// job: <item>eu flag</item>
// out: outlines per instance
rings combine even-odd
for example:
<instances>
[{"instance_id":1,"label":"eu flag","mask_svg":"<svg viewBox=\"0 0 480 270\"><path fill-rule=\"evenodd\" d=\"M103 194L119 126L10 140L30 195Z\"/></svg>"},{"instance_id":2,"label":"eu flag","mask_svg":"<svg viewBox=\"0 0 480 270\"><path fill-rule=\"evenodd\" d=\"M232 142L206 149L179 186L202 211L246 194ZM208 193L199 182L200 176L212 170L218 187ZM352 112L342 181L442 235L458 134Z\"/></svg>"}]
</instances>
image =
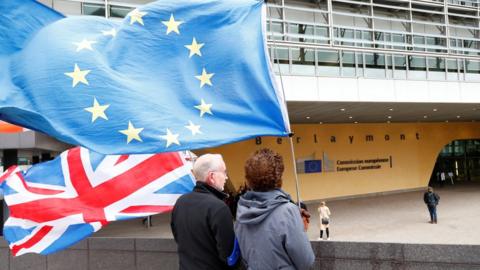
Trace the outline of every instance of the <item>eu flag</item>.
<instances>
[{"instance_id":1,"label":"eu flag","mask_svg":"<svg viewBox=\"0 0 480 270\"><path fill-rule=\"evenodd\" d=\"M290 131L283 99L275 85L266 49L264 22L265 8L262 0L164 0L136 8L121 22L98 17L65 17L39 3L28 0L0 1L0 119L45 133L71 144L80 145L105 154L136 153L149 153L210 147L259 136L287 136Z\"/></svg>"},{"instance_id":2,"label":"eu flag","mask_svg":"<svg viewBox=\"0 0 480 270\"><path fill-rule=\"evenodd\" d=\"M322 161L320 160L305 160L304 163L305 168L304 169L305 173L318 173L322 171Z\"/></svg>"}]
</instances>

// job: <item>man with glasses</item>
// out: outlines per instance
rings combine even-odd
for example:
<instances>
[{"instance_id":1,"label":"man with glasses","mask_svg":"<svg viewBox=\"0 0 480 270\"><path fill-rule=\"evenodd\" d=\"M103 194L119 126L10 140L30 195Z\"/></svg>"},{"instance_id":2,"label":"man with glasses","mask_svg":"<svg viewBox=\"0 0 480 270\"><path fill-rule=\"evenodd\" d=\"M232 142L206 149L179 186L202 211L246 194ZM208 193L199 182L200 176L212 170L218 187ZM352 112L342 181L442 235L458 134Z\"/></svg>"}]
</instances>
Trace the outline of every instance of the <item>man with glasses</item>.
<instances>
[{"instance_id":1,"label":"man with glasses","mask_svg":"<svg viewBox=\"0 0 480 270\"><path fill-rule=\"evenodd\" d=\"M227 206L223 201L227 195L223 192L225 183L228 178L226 170L226 166L221 155L217 154L206 154L199 157L194 163L192 171L197 181L196 185L193 191L180 197L177 201L172 212L171 223L171 227L173 235L178 247L179 261L179 269L229 269L231 265L233 268L238 260L238 252L234 249L235 243L235 236L233 228L233 220L231 212Z\"/></svg>"}]
</instances>

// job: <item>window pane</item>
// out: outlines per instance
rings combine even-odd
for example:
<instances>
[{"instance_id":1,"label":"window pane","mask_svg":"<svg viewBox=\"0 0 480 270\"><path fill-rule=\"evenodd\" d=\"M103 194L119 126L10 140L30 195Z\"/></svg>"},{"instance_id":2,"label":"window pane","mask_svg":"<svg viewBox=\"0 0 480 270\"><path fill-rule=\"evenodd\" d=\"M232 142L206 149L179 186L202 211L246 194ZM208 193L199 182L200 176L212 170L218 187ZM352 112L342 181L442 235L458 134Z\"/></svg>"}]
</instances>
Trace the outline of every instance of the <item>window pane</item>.
<instances>
[{"instance_id":1,"label":"window pane","mask_svg":"<svg viewBox=\"0 0 480 270\"><path fill-rule=\"evenodd\" d=\"M447 79L450 80L458 80L458 64L456 59L448 59L447 62Z\"/></svg>"},{"instance_id":2,"label":"window pane","mask_svg":"<svg viewBox=\"0 0 480 270\"><path fill-rule=\"evenodd\" d=\"M306 75L315 75L315 58L314 51L313 49L299 48L293 48L291 49L292 57L292 73Z\"/></svg>"},{"instance_id":3,"label":"window pane","mask_svg":"<svg viewBox=\"0 0 480 270\"><path fill-rule=\"evenodd\" d=\"M276 19L281 19L281 15L282 15L281 9L280 9L276 7L268 7L269 10L267 11L269 16L270 17Z\"/></svg>"},{"instance_id":4,"label":"window pane","mask_svg":"<svg viewBox=\"0 0 480 270\"><path fill-rule=\"evenodd\" d=\"M105 6L100 4L91 4L83 3L82 6L82 14L85 15L101 16L105 17Z\"/></svg>"},{"instance_id":5,"label":"window pane","mask_svg":"<svg viewBox=\"0 0 480 270\"><path fill-rule=\"evenodd\" d=\"M466 72L468 73L472 73L476 74L480 73L480 62L478 61L470 60L466 60L466 68L467 68Z\"/></svg>"},{"instance_id":6,"label":"window pane","mask_svg":"<svg viewBox=\"0 0 480 270\"><path fill-rule=\"evenodd\" d=\"M289 29L288 27L289 36L289 40L293 41L304 42L313 42L312 38L314 33L313 30L313 26L304 24L289 23Z\"/></svg>"},{"instance_id":7,"label":"window pane","mask_svg":"<svg viewBox=\"0 0 480 270\"><path fill-rule=\"evenodd\" d=\"M407 68L406 61L406 57L403 55L395 55L394 58L395 69L398 70L406 70Z\"/></svg>"},{"instance_id":8,"label":"window pane","mask_svg":"<svg viewBox=\"0 0 480 270\"><path fill-rule=\"evenodd\" d=\"M446 44L446 39L437 37L426 37L426 42L427 46L437 47L441 47L445 48L445 49L439 48L431 48L427 49L427 51L434 52L446 52Z\"/></svg>"},{"instance_id":9,"label":"window pane","mask_svg":"<svg viewBox=\"0 0 480 270\"><path fill-rule=\"evenodd\" d=\"M428 74L428 78L434 80L445 80L445 59L437 57L435 58L428 58L428 68L429 72Z\"/></svg>"},{"instance_id":10,"label":"window pane","mask_svg":"<svg viewBox=\"0 0 480 270\"><path fill-rule=\"evenodd\" d=\"M276 32L279 33L283 33L283 23L279 22L272 21L272 22L268 24L268 31Z\"/></svg>"},{"instance_id":11,"label":"window pane","mask_svg":"<svg viewBox=\"0 0 480 270\"><path fill-rule=\"evenodd\" d=\"M335 43L339 45L354 46L354 30L345 28L338 28L338 31L336 32L337 36L336 36L338 41Z\"/></svg>"},{"instance_id":12,"label":"window pane","mask_svg":"<svg viewBox=\"0 0 480 270\"><path fill-rule=\"evenodd\" d=\"M409 64L409 71L408 76L409 74L409 79L426 79L426 59L425 57L413 56L408 56Z\"/></svg>"},{"instance_id":13,"label":"window pane","mask_svg":"<svg viewBox=\"0 0 480 270\"><path fill-rule=\"evenodd\" d=\"M376 43L375 47L378 48L384 48L384 33L382 32L375 32L374 36L375 38Z\"/></svg>"},{"instance_id":14,"label":"window pane","mask_svg":"<svg viewBox=\"0 0 480 270\"><path fill-rule=\"evenodd\" d=\"M409 69L412 70L417 70L426 71L426 61L425 57L413 56L409 56Z\"/></svg>"},{"instance_id":15,"label":"window pane","mask_svg":"<svg viewBox=\"0 0 480 270\"><path fill-rule=\"evenodd\" d=\"M344 52L346 51L342 52L342 76L354 76L356 75L355 68L355 56L354 52Z\"/></svg>"},{"instance_id":16,"label":"window pane","mask_svg":"<svg viewBox=\"0 0 480 270\"><path fill-rule=\"evenodd\" d=\"M385 56L384 54L370 53L365 53L365 68L366 66L365 75L367 77L380 78L384 78L385 76Z\"/></svg>"},{"instance_id":17,"label":"window pane","mask_svg":"<svg viewBox=\"0 0 480 270\"><path fill-rule=\"evenodd\" d=\"M366 31L362 31L362 40L366 42L362 43L364 44L364 47L373 47L372 40L372 32Z\"/></svg>"},{"instance_id":18,"label":"window pane","mask_svg":"<svg viewBox=\"0 0 480 270\"><path fill-rule=\"evenodd\" d=\"M480 63L479 61L469 60L465 60L466 62L466 70L465 79L468 80L480 80Z\"/></svg>"},{"instance_id":19,"label":"window pane","mask_svg":"<svg viewBox=\"0 0 480 270\"><path fill-rule=\"evenodd\" d=\"M278 73L280 68L281 74L288 74L290 73L289 68L289 53L288 48L280 48L276 47L271 50L271 51L273 55L274 63L274 72Z\"/></svg>"},{"instance_id":20,"label":"window pane","mask_svg":"<svg viewBox=\"0 0 480 270\"><path fill-rule=\"evenodd\" d=\"M315 26L315 36L318 38L314 41L317 43L326 44L328 43L329 32L328 34L328 27Z\"/></svg>"},{"instance_id":21,"label":"window pane","mask_svg":"<svg viewBox=\"0 0 480 270\"><path fill-rule=\"evenodd\" d=\"M124 18L129 12L133 10L133 8L125 7L114 6L110 6L110 17Z\"/></svg>"},{"instance_id":22,"label":"window pane","mask_svg":"<svg viewBox=\"0 0 480 270\"><path fill-rule=\"evenodd\" d=\"M357 76L362 77L364 76L364 68L363 53L358 53L357 51L356 55L357 63Z\"/></svg>"},{"instance_id":23,"label":"window pane","mask_svg":"<svg viewBox=\"0 0 480 270\"><path fill-rule=\"evenodd\" d=\"M338 52L334 51L317 51L317 60L318 62L317 75L322 76L340 76L340 67L339 56Z\"/></svg>"},{"instance_id":24,"label":"window pane","mask_svg":"<svg viewBox=\"0 0 480 270\"><path fill-rule=\"evenodd\" d=\"M392 32L392 41L394 44L393 48L396 49L406 49L406 47L404 45L406 41L405 39L405 35L401 34L393 34Z\"/></svg>"},{"instance_id":25,"label":"window pane","mask_svg":"<svg viewBox=\"0 0 480 270\"><path fill-rule=\"evenodd\" d=\"M419 51L424 51L425 49L424 50L425 41L425 37L421 36L414 36L413 38L414 46L414 50Z\"/></svg>"},{"instance_id":26,"label":"window pane","mask_svg":"<svg viewBox=\"0 0 480 270\"><path fill-rule=\"evenodd\" d=\"M406 72L407 68L406 61L406 57L403 55L394 55L394 70L395 68L394 74L394 78L399 79L406 79Z\"/></svg>"}]
</instances>

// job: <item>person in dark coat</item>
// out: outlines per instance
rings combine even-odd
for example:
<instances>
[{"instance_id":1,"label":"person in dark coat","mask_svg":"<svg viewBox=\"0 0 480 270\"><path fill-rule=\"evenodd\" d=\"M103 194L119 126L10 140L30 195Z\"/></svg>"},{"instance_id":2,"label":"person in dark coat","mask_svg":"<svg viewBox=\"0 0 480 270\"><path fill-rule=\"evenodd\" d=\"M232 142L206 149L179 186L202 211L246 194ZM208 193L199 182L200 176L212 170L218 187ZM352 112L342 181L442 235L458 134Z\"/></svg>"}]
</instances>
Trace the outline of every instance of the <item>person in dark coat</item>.
<instances>
[{"instance_id":1,"label":"person in dark coat","mask_svg":"<svg viewBox=\"0 0 480 270\"><path fill-rule=\"evenodd\" d=\"M171 223L171 229L178 247L179 265L179 270L202 269L209 270L232 269L229 267L237 267L238 257L238 251L235 247L235 238L232 215L228 207L223 201L227 195L223 191L227 176L226 167L221 155L215 154L207 154L199 157L195 162L192 170L197 182L193 191L180 197L177 201L172 212Z\"/></svg>"},{"instance_id":2,"label":"person in dark coat","mask_svg":"<svg viewBox=\"0 0 480 270\"><path fill-rule=\"evenodd\" d=\"M430 216L430 223L433 224L437 224L437 213L436 208L439 202L440 198L440 196L434 192L432 187L428 187L427 192L424 193L424 201L428 208Z\"/></svg>"}]
</instances>

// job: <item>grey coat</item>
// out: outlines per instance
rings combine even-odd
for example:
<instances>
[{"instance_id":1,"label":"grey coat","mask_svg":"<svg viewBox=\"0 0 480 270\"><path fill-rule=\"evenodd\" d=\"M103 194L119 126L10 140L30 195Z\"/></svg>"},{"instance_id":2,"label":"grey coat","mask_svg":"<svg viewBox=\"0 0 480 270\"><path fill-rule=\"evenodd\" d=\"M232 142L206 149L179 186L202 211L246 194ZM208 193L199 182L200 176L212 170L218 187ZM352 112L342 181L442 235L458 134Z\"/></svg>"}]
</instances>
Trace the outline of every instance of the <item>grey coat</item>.
<instances>
[{"instance_id":1,"label":"grey coat","mask_svg":"<svg viewBox=\"0 0 480 270\"><path fill-rule=\"evenodd\" d=\"M267 192L259 192L249 191L241 197L238 203L237 216L237 221L235 225L235 230L243 257L247 265L249 270L275 270L279 269L286 270L294 269L301 270L312 268L315 259L311 245L306 234L303 230L303 224L298 207L291 202L289 195L279 189Z\"/></svg>"}]
</instances>

